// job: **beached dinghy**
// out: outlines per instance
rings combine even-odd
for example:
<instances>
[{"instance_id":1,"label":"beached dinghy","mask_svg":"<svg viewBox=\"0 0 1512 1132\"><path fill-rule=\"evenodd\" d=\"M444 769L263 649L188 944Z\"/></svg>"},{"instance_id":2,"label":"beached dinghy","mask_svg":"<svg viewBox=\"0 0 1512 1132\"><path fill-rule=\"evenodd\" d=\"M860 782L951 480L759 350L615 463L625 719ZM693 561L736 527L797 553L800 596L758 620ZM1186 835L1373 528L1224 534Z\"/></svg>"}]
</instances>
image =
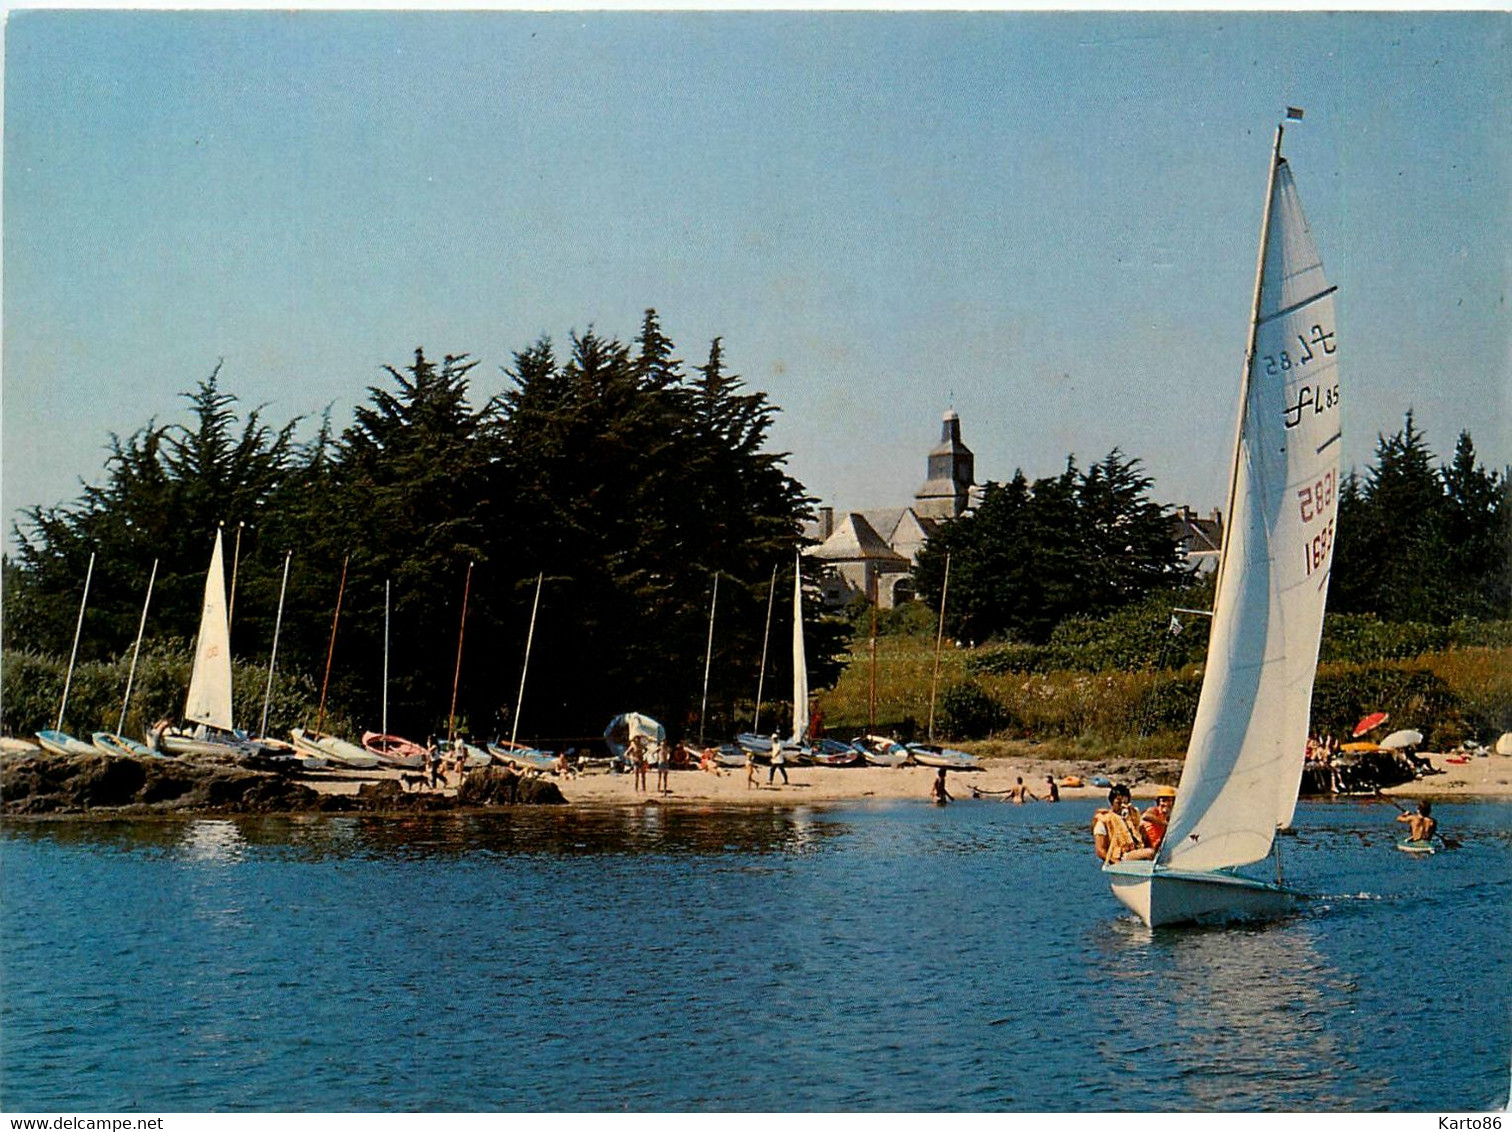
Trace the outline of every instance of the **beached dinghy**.
<instances>
[{"instance_id":1,"label":"beached dinghy","mask_svg":"<svg viewBox=\"0 0 1512 1132\"><path fill-rule=\"evenodd\" d=\"M382 765L406 769L417 769L423 766L429 748L398 736L368 731L362 735L362 747L377 758Z\"/></svg>"},{"instance_id":2,"label":"beached dinghy","mask_svg":"<svg viewBox=\"0 0 1512 1132\"><path fill-rule=\"evenodd\" d=\"M982 765L975 757L966 752L926 743L909 743L906 748L916 763L924 766L961 771L982 770Z\"/></svg>"},{"instance_id":3,"label":"beached dinghy","mask_svg":"<svg viewBox=\"0 0 1512 1132\"><path fill-rule=\"evenodd\" d=\"M379 765L379 758L363 748L329 734L295 727L290 732L290 737L297 751L306 755L325 758L344 767L352 769L371 769Z\"/></svg>"},{"instance_id":4,"label":"beached dinghy","mask_svg":"<svg viewBox=\"0 0 1512 1132\"><path fill-rule=\"evenodd\" d=\"M554 772L556 768L556 756L544 751L526 747L501 740L487 745L487 749L498 764L523 772L544 773Z\"/></svg>"},{"instance_id":5,"label":"beached dinghy","mask_svg":"<svg viewBox=\"0 0 1512 1132\"><path fill-rule=\"evenodd\" d=\"M133 757L137 758L162 757L158 752L154 752L144 744L116 733L100 731L92 733L91 740L94 748L105 754L118 757Z\"/></svg>"},{"instance_id":6,"label":"beached dinghy","mask_svg":"<svg viewBox=\"0 0 1512 1132\"><path fill-rule=\"evenodd\" d=\"M1278 844L1275 831L1291 824L1303 769L1311 699L1333 550L1339 485L1340 421L1339 351L1332 296L1307 225L1288 163L1280 154L1282 128L1278 126L1271 158L1248 347L1244 366L1225 529L1219 562L1208 659L1177 801L1154 861L1123 861L1104 867L1115 896L1149 925L1274 917L1290 908L1295 895L1281 886L1278 856L1275 883L1242 877L1232 870L1264 859Z\"/></svg>"},{"instance_id":7,"label":"beached dinghy","mask_svg":"<svg viewBox=\"0 0 1512 1132\"><path fill-rule=\"evenodd\" d=\"M243 759L264 757L265 749L235 731L233 721L231 656L221 532L217 531L204 589L201 620L183 718L194 727L176 728L160 725L147 732L146 744L151 750L181 756Z\"/></svg>"},{"instance_id":8,"label":"beached dinghy","mask_svg":"<svg viewBox=\"0 0 1512 1132\"><path fill-rule=\"evenodd\" d=\"M70 756L97 753L96 748L60 730L54 729L46 729L35 733L38 740L43 748L54 753Z\"/></svg>"},{"instance_id":9,"label":"beached dinghy","mask_svg":"<svg viewBox=\"0 0 1512 1132\"><path fill-rule=\"evenodd\" d=\"M863 735L852 741L852 746L861 751L868 765L884 767L898 767L907 764L911 759L907 748L893 739L875 735Z\"/></svg>"}]
</instances>

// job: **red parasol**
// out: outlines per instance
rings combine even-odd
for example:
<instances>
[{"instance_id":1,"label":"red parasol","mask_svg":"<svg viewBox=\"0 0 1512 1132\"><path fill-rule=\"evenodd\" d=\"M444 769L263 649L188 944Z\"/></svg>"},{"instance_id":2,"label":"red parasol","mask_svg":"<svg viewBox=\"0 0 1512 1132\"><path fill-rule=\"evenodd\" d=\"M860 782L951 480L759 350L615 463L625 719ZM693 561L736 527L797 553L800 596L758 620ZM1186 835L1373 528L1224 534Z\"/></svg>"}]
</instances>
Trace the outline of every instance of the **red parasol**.
<instances>
[{"instance_id":1,"label":"red parasol","mask_svg":"<svg viewBox=\"0 0 1512 1132\"><path fill-rule=\"evenodd\" d=\"M1356 725L1352 733L1352 737L1359 737L1381 725L1389 719L1389 714L1385 712L1374 712L1361 719Z\"/></svg>"}]
</instances>

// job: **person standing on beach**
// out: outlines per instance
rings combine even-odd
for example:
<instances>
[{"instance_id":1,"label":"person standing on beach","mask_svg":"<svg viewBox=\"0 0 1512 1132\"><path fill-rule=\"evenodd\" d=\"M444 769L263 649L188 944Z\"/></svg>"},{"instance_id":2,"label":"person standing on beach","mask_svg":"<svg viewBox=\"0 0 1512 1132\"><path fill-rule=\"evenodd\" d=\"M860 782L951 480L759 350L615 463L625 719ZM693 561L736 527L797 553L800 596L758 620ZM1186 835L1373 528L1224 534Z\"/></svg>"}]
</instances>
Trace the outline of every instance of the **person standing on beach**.
<instances>
[{"instance_id":1,"label":"person standing on beach","mask_svg":"<svg viewBox=\"0 0 1512 1132\"><path fill-rule=\"evenodd\" d=\"M946 768L942 767L937 769L937 774L931 785L931 798L934 804L943 806L953 800L946 787Z\"/></svg>"},{"instance_id":2,"label":"person standing on beach","mask_svg":"<svg viewBox=\"0 0 1512 1132\"><path fill-rule=\"evenodd\" d=\"M664 742L658 742L655 749L655 759L659 794L665 795L670 793L668 778L670 767L670 747Z\"/></svg>"},{"instance_id":3,"label":"person standing on beach","mask_svg":"<svg viewBox=\"0 0 1512 1132\"><path fill-rule=\"evenodd\" d=\"M754 753L751 749L746 749L746 773L748 790L759 787L759 781L757 775L757 766Z\"/></svg>"},{"instance_id":4,"label":"person standing on beach","mask_svg":"<svg viewBox=\"0 0 1512 1132\"><path fill-rule=\"evenodd\" d=\"M636 735L630 741L629 750L634 776L633 787L635 791L646 791L647 764L645 746L646 741L644 736Z\"/></svg>"},{"instance_id":5,"label":"person standing on beach","mask_svg":"<svg viewBox=\"0 0 1512 1132\"><path fill-rule=\"evenodd\" d=\"M771 739L771 763L769 768L768 785L772 784L775 774L780 771L784 785L789 785L789 780L785 765L785 755L779 734L772 734Z\"/></svg>"}]
</instances>

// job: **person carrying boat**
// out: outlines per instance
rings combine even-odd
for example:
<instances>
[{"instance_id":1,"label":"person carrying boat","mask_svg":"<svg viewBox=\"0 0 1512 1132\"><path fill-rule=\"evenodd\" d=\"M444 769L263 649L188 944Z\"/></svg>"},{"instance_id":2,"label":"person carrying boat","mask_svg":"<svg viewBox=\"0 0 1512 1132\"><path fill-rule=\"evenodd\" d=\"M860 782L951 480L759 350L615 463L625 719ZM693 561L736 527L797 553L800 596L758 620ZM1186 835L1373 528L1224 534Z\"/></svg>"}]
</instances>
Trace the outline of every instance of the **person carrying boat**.
<instances>
[{"instance_id":1,"label":"person carrying boat","mask_svg":"<svg viewBox=\"0 0 1512 1132\"><path fill-rule=\"evenodd\" d=\"M1431 817L1431 802L1422 799L1418 804L1416 813L1405 811L1398 814L1396 821L1409 823L1410 835L1407 840L1408 843L1427 843L1434 837L1437 827L1436 819Z\"/></svg>"},{"instance_id":2,"label":"person carrying boat","mask_svg":"<svg viewBox=\"0 0 1512 1132\"><path fill-rule=\"evenodd\" d=\"M1097 810L1094 815L1092 828L1095 852L1106 865L1122 860L1140 860L1153 858L1155 850L1147 845L1141 827L1139 811L1133 807L1129 787L1117 783L1109 790L1109 808Z\"/></svg>"},{"instance_id":3,"label":"person carrying boat","mask_svg":"<svg viewBox=\"0 0 1512 1132\"><path fill-rule=\"evenodd\" d=\"M1144 812L1140 818L1140 826L1147 845L1152 849L1158 849L1164 838L1176 794L1175 788L1164 785L1155 788L1155 804Z\"/></svg>"}]
</instances>

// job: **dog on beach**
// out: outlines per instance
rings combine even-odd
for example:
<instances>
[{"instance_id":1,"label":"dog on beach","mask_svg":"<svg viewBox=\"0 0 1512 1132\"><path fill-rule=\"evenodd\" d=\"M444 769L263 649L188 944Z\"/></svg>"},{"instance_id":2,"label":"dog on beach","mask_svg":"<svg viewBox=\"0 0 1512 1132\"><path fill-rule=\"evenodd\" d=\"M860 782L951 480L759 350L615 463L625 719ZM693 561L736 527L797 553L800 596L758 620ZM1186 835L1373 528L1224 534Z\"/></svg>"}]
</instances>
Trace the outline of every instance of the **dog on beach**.
<instances>
[{"instance_id":1,"label":"dog on beach","mask_svg":"<svg viewBox=\"0 0 1512 1132\"><path fill-rule=\"evenodd\" d=\"M401 783L401 789L407 792L412 789L417 789L425 787L428 781L428 776L423 773L402 773L398 776Z\"/></svg>"}]
</instances>

